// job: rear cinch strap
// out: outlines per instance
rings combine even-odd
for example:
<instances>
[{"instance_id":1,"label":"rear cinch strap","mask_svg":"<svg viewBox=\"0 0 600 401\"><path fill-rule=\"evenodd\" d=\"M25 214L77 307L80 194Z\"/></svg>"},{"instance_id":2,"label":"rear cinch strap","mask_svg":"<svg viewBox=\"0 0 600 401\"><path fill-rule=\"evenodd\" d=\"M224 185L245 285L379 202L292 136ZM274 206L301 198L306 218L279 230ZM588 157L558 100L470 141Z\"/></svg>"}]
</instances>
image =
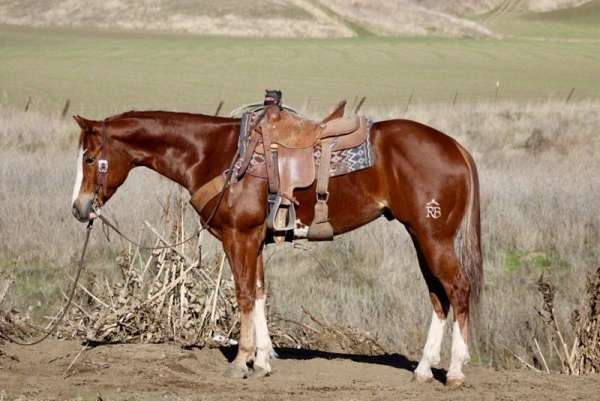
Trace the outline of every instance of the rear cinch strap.
<instances>
[{"instance_id":1,"label":"rear cinch strap","mask_svg":"<svg viewBox=\"0 0 600 401\"><path fill-rule=\"evenodd\" d=\"M321 154L318 168L316 189L317 199L314 210L314 217L308 231L307 238L310 240L333 240L333 228L329 222L327 201L329 196L328 188L331 157L331 151L333 139L321 140Z\"/></svg>"},{"instance_id":2,"label":"rear cinch strap","mask_svg":"<svg viewBox=\"0 0 600 401\"><path fill-rule=\"evenodd\" d=\"M197 212L201 214L203 210L209 202L211 200L218 195L223 189L226 183L227 178L223 174L219 174L218 176L214 178L204 185L197 190L192 196L190 202Z\"/></svg>"}]
</instances>

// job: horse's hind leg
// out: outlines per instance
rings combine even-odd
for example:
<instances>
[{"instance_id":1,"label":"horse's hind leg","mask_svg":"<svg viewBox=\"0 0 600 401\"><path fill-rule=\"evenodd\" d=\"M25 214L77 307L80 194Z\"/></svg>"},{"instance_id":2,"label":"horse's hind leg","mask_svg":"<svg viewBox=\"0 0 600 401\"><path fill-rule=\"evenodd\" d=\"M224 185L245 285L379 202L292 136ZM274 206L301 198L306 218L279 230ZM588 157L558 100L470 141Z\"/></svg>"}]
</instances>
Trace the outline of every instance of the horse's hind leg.
<instances>
[{"instance_id":1,"label":"horse's hind leg","mask_svg":"<svg viewBox=\"0 0 600 401\"><path fill-rule=\"evenodd\" d=\"M413 235L413 240L416 250L420 267L428 288L433 308L432 318L422 356L415 371L415 379L420 382L429 382L433 377L431 366L437 366L440 362L440 355L445 326L449 308L449 300L443 287L437 278L433 275L421 250L418 242Z\"/></svg>"},{"instance_id":2,"label":"horse's hind leg","mask_svg":"<svg viewBox=\"0 0 600 401\"><path fill-rule=\"evenodd\" d=\"M451 361L447 376L447 385L459 385L463 383L465 377L462 371L463 364L469 360L469 354L467 344L468 334L470 283L460 267L460 263L455 251L452 239L436 239L429 236L419 237L417 248L421 251L425 263L420 267L428 272L424 273L426 281L430 280L433 276L442 287L435 290L436 297L442 308L436 306L437 301L433 300L434 306L434 316L431 329L443 331L443 324L435 319L445 316L437 311L443 310L444 304L442 293L442 288L452 308L454 319L452 340ZM432 341L437 340L436 334L430 330ZM427 367L425 361L423 368ZM422 373L417 370L417 374Z\"/></svg>"}]
</instances>

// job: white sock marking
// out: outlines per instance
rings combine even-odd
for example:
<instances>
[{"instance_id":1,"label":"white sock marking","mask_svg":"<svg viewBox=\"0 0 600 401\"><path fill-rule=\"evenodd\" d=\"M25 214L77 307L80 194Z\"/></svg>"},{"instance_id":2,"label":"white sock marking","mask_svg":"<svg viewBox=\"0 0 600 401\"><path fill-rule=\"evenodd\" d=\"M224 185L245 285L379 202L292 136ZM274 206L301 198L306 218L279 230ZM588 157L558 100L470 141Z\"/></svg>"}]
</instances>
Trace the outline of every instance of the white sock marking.
<instances>
[{"instance_id":1,"label":"white sock marking","mask_svg":"<svg viewBox=\"0 0 600 401\"><path fill-rule=\"evenodd\" d=\"M464 374L462 372L462 367L470 358L468 350L468 346L464 340L458 321L455 321L453 327L452 344L452 348L451 353L452 353L450 366L448 372L448 377L457 378L464 378Z\"/></svg>"},{"instance_id":2,"label":"white sock marking","mask_svg":"<svg viewBox=\"0 0 600 401\"><path fill-rule=\"evenodd\" d=\"M415 371L418 374L425 377L432 377L431 366L439 364L441 348L446 320L440 319L434 311L432 315L431 323L428 334L422 357Z\"/></svg>"},{"instance_id":3,"label":"white sock marking","mask_svg":"<svg viewBox=\"0 0 600 401\"><path fill-rule=\"evenodd\" d=\"M80 145L77 161L77 171L72 197L72 205L79 195L83 179L83 149Z\"/></svg>"},{"instance_id":4,"label":"white sock marking","mask_svg":"<svg viewBox=\"0 0 600 401\"><path fill-rule=\"evenodd\" d=\"M256 340L256 345L257 351L255 363L270 372L270 366L269 361L271 353L273 350L271 341L268 330L265 309L265 302L266 298L259 298L255 301L254 314L253 318Z\"/></svg>"},{"instance_id":5,"label":"white sock marking","mask_svg":"<svg viewBox=\"0 0 600 401\"><path fill-rule=\"evenodd\" d=\"M265 348L271 346L271 341L269 336L267 323L266 319L265 308L265 298L260 298L255 301L254 316L254 321L256 333L256 344L257 348Z\"/></svg>"}]
</instances>

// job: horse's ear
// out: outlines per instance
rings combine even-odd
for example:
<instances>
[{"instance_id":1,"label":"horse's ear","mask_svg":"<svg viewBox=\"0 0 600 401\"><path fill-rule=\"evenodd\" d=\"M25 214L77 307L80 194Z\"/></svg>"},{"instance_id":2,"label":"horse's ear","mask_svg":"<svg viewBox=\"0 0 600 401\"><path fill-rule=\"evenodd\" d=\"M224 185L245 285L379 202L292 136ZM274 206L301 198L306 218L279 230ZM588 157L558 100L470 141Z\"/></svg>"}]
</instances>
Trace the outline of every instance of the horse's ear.
<instances>
[{"instance_id":1,"label":"horse's ear","mask_svg":"<svg viewBox=\"0 0 600 401\"><path fill-rule=\"evenodd\" d=\"M83 131L91 131L94 126L94 121L86 119L78 115L74 115L73 117L76 122Z\"/></svg>"}]
</instances>

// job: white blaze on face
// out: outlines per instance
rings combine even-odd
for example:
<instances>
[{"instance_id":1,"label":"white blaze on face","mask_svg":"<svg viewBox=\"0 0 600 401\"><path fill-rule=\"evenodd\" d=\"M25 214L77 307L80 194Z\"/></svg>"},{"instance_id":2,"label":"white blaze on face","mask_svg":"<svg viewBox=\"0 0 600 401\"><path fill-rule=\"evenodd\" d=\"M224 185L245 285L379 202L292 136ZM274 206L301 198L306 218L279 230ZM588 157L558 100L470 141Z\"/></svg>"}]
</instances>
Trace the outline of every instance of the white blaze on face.
<instances>
[{"instance_id":1,"label":"white blaze on face","mask_svg":"<svg viewBox=\"0 0 600 401\"><path fill-rule=\"evenodd\" d=\"M83 154L84 152L82 147L80 146L78 154L77 163L77 170L76 177L73 190L72 199L72 205L79 195L83 179Z\"/></svg>"}]
</instances>

